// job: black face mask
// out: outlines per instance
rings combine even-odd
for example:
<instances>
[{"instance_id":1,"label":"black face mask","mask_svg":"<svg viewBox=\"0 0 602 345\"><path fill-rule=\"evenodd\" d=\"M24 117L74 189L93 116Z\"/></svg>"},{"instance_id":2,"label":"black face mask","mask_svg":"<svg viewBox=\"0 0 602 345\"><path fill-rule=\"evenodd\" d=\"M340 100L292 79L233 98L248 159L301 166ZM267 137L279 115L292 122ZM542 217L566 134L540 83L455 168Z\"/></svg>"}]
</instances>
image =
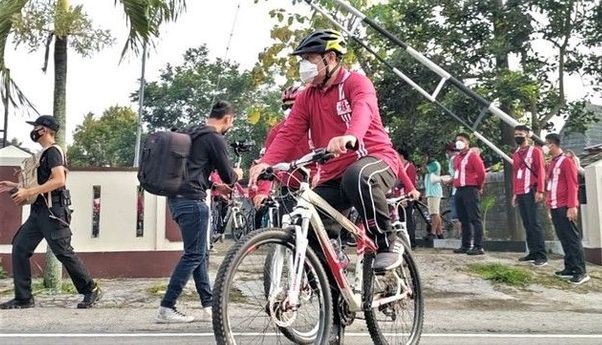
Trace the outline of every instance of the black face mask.
<instances>
[{"instance_id":1,"label":"black face mask","mask_svg":"<svg viewBox=\"0 0 602 345\"><path fill-rule=\"evenodd\" d=\"M30 137L32 141L37 142L42 136L41 132L40 134L41 129L35 130L35 129L30 132Z\"/></svg>"},{"instance_id":2,"label":"black face mask","mask_svg":"<svg viewBox=\"0 0 602 345\"><path fill-rule=\"evenodd\" d=\"M515 137L514 138L515 142L519 145L521 145L525 142L526 138L525 137L521 137L517 136Z\"/></svg>"}]
</instances>

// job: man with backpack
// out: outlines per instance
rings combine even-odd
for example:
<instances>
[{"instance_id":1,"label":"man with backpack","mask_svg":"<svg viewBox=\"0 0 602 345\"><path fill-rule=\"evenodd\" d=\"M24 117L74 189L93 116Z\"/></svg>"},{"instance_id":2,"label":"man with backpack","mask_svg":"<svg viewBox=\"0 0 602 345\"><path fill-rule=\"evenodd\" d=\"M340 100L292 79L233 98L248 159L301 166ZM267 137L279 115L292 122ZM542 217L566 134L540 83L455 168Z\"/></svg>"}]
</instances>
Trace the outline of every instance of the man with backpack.
<instances>
[{"instance_id":1,"label":"man with backpack","mask_svg":"<svg viewBox=\"0 0 602 345\"><path fill-rule=\"evenodd\" d=\"M194 317L185 315L175 309L176 301L192 274L203 309L203 318L211 319L212 291L208 273L208 233L209 209L205 202L206 196L206 191L212 187L208 177L216 169L224 184L231 186L242 176L242 170L233 168L228 156L227 146L223 136L233 125L234 117L234 108L229 102L220 101L213 106L206 124L192 129L189 133L190 137L190 143L189 152L185 163L186 171L180 187L176 192L168 196L168 204L173 218L179 226L182 234L184 253L173 272L166 292L163 298L155 322L160 323L186 323L194 321Z\"/></svg>"},{"instance_id":2,"label":"man with backpack","mask_svg":"<svg viewBox=\"0 0 602 345\"><path fill-rule=\"evenodd\" d=\"M10 181L0 181L0 192L10 191L13 201L18 205L23 205L30 199L35 198L28 218L18 231L13 240L12 255L12 263L15 298L7 302L0 304L0 309L16 309L31 308L35 306L34 299L32 295L30 258L43 238L59 261L64 265L78 292L84 295L84 299L76 307L80 309L90 308L101 298L102 292L86 268L71 246L71 239L72 233L70 229L71 211L68 207L71 205L69 192L65 187L66 178L65 161L63 153L59 146L55 144L55 135L60 127L54 116L45 115L39 117L35 122L27 121L35 127L30 134L31 140L41 145L43 150L37 162L37 185L30 186L26 185L22 186Z\"/></svg>"}]
</instances>

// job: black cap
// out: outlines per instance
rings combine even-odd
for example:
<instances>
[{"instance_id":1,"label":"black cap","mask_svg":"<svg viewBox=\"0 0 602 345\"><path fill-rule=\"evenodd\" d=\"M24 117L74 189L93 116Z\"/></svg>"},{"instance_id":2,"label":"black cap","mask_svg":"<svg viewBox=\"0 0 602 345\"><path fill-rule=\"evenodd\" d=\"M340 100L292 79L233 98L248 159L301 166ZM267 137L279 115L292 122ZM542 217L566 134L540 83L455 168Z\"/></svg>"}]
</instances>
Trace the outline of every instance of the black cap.
<instances>
[{"instance_id":1,"label":"black cap","mask_svg":"<svg viewBox=\"0 0 602 345\"><path fill-rule=\"evenodd\" d=\"M37 125L43 126L48 128L56 132L57 131L59 130L60 126L57 121L55 117L50 115L44 115L39 117L34 121L26 121L28 124L36 126Z\"/></svg>"}]
</instances>

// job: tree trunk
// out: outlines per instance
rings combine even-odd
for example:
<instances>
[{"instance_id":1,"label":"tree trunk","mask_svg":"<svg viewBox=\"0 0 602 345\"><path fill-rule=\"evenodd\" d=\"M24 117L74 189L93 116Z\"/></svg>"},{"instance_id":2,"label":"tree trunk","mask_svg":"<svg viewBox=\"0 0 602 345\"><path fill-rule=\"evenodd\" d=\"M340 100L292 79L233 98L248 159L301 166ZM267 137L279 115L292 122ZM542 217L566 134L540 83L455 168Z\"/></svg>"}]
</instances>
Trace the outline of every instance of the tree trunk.
<instances>
[{"instance_id":1,"label":"tree trunk","mask_svg":"<svg viewBox=\"0 0 602 345\"><path fill-rule=\"evenodd\" d=\"M60 128L56 138L56 143L65 149L66 119L66 91L67 69L67 36L61 37L55 34L54 57L54 76L55 82L54 87L53 116L57 118ZM60 291L62 286L62 266L51 250L48 245L46 253L46 265L44 271L44 286L49 289ZM68 11L68 1L64 0L58 0L57 11Z\"/></svg>"},{"instance_id":2,"label":"tree trunk","mask_svg":"<svg viewBox=\"0 0 602 345\"><path fill-rule=\"evenodd\" d=\"M505 194L504 203L508 221L507 225L511 240L525 240L525 234L520 225L521 224L519 219L517 210L512 205L513 190L512 169L512 164L504 160L504 190ZM505 36L504 29L499 27L499 23L504 21L504 0L497 0L497 13L494 13L494 36L498 39L502 40ZM514 129L503 121L500 121L500 127L502 142L502 149L508 149L515 146L514 137ZM509 69L508 53L500 52L495 56L496 66L496 73L498 76ZM511 109L510 105L502 101L500 105L500 109L510 115L513 115Z\"/></svg>"}]
</instances>

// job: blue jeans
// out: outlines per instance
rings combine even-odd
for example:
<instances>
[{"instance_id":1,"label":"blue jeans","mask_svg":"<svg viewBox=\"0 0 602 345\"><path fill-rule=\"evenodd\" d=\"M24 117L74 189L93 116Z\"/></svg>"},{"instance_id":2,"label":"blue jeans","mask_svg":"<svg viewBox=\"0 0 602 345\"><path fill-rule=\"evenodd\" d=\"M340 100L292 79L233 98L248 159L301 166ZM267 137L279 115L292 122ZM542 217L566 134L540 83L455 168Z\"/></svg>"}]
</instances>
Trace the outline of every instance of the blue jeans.
<instances>
[{"instance_id":1,"label":"blue jeans","mask_svg":"<svg viewBox=\"0 0 602 345\"><path fill-rule=\"evenodd\" d=\"M182 234L184 253L173 272L166 292L160 306L173 308L183 289L192 275L198 293L203 307L210 307L212 304L212 291L208 273L208 252L207 248L208 226L208 221L209 213L207 205L202 200L193 200L181 198L169 198L168 202L173 218L179 226Z\"/></svg>"}]
</instances>

